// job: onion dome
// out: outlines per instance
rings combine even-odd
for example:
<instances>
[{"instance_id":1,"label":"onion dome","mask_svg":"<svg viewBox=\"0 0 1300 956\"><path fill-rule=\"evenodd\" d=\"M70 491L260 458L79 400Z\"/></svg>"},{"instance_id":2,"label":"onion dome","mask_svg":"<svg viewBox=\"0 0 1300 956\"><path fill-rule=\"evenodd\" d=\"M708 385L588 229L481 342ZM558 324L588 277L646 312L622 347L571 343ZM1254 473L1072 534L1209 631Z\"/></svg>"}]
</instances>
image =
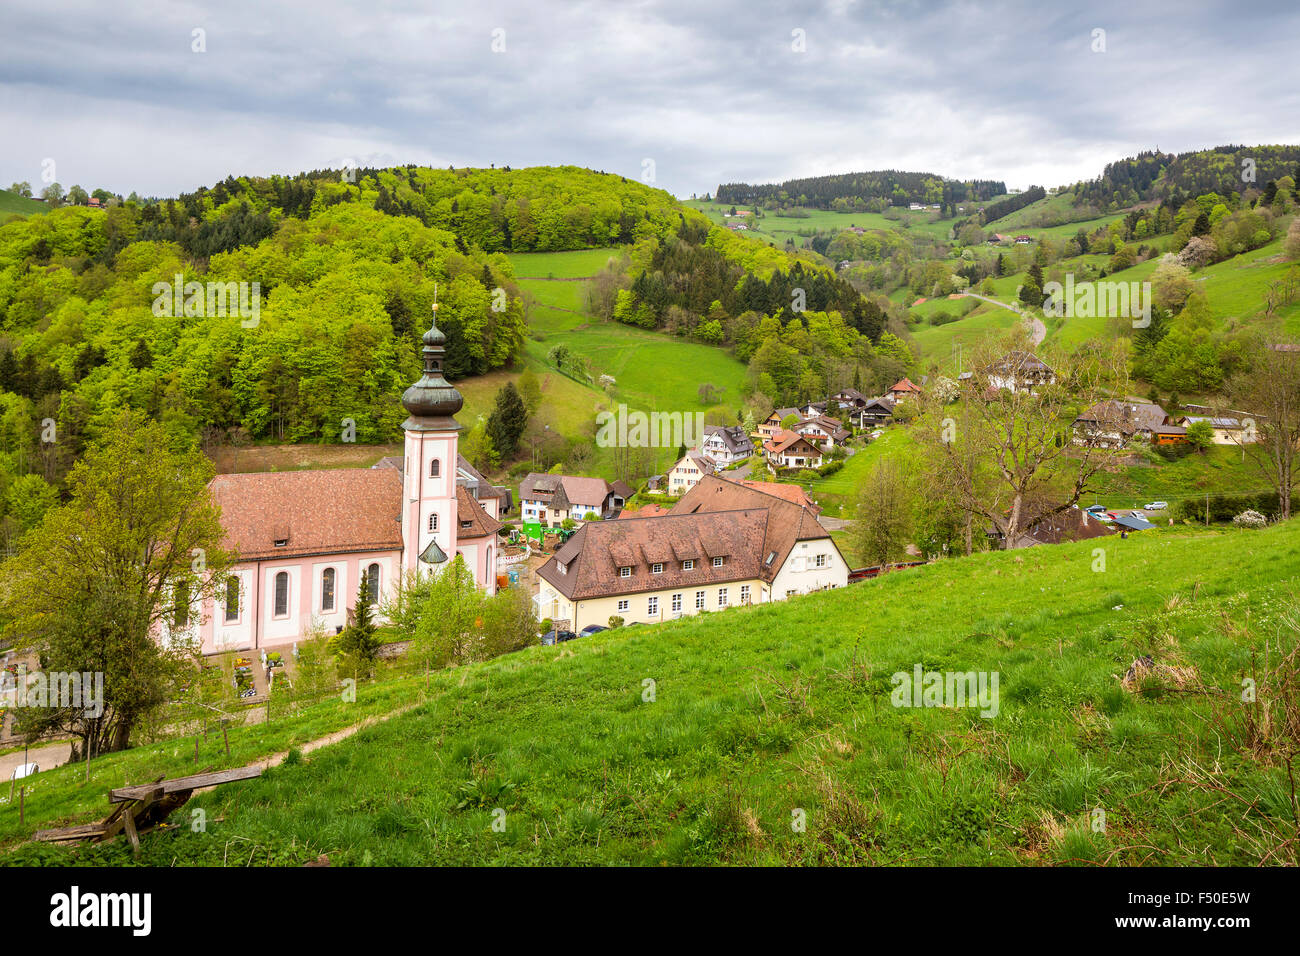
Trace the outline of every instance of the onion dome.
<instances>
[{"instance_id":1,"label":"onion dome","mask_svg":"<svg viewBox=\"0 0 1300 956\"><path fill-rule=\"evenodd\" d=\"M446 337L436 326L436 303L434 309L434 322L422 338L423 346L424 373L420 380L413 384L403 393L402 403L411 416L418 418L451 418L463 407L463 396L444 378L442 369L445 352Z\"/></svg>"}]
</instances>

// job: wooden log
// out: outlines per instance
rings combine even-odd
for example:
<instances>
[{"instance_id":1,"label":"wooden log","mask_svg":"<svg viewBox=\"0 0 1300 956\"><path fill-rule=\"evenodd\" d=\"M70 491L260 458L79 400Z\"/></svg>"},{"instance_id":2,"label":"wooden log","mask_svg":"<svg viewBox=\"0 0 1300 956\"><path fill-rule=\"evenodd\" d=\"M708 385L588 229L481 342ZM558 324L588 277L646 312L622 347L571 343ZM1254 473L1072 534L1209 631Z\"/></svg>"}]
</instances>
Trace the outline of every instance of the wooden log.
<instances>
[{"instance_id":1,"label":"wooden log","mask_svg":"<svg viewBox=\"0 0 1300 956\"><path fill-rule=\"evenodd\" d=\"M45 842L71 842L99 837L103 835L106 825L102 822L93 823L64 828L41 830L36 832L33 837L34 840Z\"/></svg>"},{"instance_id":2,"label":"wooden log","mask_svg":"<svg viewBox=\"0 0 1300 956\"><path fill-rule=\"evenodd\" d=\"M135 825L133 812L128 811L123 817L126 832L131 842L132 846L133 855L138 856L141 848L138 834Z\"/></svg>"},{"instance_id":3,"label":"wooden log","mask_svg":"<svg viewBox=\"0 0 1300 956\"><path fill-rule=\"evenodd\" d=\"M210 773L206 773L160 781L165 795L185 790L194 790L254 778L262 775L262 767L254 765ZM142 799L154 785L151 784L127 786L110 791L110 801L116 803Z\"/></svg>"}]
</instances>

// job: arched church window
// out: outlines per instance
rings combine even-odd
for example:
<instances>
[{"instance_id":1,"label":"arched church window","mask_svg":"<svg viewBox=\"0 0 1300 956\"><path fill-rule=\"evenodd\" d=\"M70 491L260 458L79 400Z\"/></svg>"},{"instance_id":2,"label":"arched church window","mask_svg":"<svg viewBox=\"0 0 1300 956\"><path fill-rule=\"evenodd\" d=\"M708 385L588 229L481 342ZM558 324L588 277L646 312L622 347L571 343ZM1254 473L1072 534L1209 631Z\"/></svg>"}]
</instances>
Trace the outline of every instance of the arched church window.
<instances>
[{"instance_id":1,"label":"arched church window","mask_svg":"<svg viewBox=\"0 0 1300 956\"><path fill-rule=\"evenodd\" d=\"M371 563L366 570L370 603L373 604L377 603L380 591L380 566L376 563Z\"/></svg>"},{"instance_id":2,"label":"arched church window","mask_svg":"<svg viewBox=\"0 0 1300 956\"><path fill-rule=\"evenodd\" d=\"M240 614L240 582L238 576L230 575L226 581L224 608L224 618L227 623L238 622Z\"/></svg>"},{"instance_id":3,"label":"arched church window","mask_svg":"<svg viewBox=\"0 0 1300 956\"><path fill-rule=\"evenodd\" d=\"M435 458L430 463L430 478L436 478L440 477L440 460Z\"/></svg>"},{"instance_id":4,"label":"arched church window","mask_svg":"<svg viewBox=\"0 0 1300 956\"><path fill-rule=\"evenodd\" d=\"M322 611L335 611L335 593L336 571L333 567L324 569L322 573L321 607Z\"/></svg>"},{"instance_id":5,"label":"arched church window","mask_svg":"<svg viewBox=\"0 0 1300 956\"><path fill-rule=\"evenodd\" d=\"M280 571L274 576L274 600L273 617L287 617L289 600L289 574L285 571Z\"/></svg>"},{"instance_id":6,"label":"arched church window","mask_svg":"<svg viewBox=\"0 0 1300 956\"><path fill-rule=\"evenodd\" d=\"M429 515L428 526L428 531L431 533L437 532L438 528L438 516L435 512Z\"/></svg>"}]
</instances>

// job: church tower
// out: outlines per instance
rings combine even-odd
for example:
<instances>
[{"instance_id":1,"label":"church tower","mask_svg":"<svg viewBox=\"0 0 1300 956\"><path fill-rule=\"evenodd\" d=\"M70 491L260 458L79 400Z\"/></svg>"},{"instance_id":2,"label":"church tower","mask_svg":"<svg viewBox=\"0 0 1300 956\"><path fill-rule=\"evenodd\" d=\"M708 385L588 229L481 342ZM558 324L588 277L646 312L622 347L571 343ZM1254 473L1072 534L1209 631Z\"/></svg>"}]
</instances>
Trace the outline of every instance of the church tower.
<instances>
[{"instance_id":1,"label":"church tower","mask_svg":"<svg viewBox=\"0 0 1300 956\"><path fill-rule=\"evenodd\" d=\"M402 402L410 417L402 425L405 435L403 470L403 569L426 572L456 555L458 522L457 501L458 424L454 416L463 406L463 397L443 377L446 336L436 328L436 301L433 323L422 339L424 375L403 393Z\"/></svg>"}]
</instances>

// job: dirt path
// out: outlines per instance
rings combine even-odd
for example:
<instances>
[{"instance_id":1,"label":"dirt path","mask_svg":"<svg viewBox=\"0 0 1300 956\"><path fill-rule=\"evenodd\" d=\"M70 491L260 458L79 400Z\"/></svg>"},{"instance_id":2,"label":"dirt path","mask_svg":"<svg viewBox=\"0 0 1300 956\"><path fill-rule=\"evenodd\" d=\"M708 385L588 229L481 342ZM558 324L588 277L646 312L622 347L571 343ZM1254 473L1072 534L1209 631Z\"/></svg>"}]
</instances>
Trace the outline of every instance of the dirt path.
<instances>
[{"instance_id":1,"label":"dirt path","mask_svg":"<svg viewBox=\"0 0 1300 956\"><path fill-rule=\"evenodd\" d=\"M305 755L323 747L339 742L366 728L403 715L421 705L425 701L417 701L386 714L369 717L357 724L300 745L296 749ZM287 758L289 751L281 751L255 762L266 768L278 766Z\"/></svg>"}]
</instances>

